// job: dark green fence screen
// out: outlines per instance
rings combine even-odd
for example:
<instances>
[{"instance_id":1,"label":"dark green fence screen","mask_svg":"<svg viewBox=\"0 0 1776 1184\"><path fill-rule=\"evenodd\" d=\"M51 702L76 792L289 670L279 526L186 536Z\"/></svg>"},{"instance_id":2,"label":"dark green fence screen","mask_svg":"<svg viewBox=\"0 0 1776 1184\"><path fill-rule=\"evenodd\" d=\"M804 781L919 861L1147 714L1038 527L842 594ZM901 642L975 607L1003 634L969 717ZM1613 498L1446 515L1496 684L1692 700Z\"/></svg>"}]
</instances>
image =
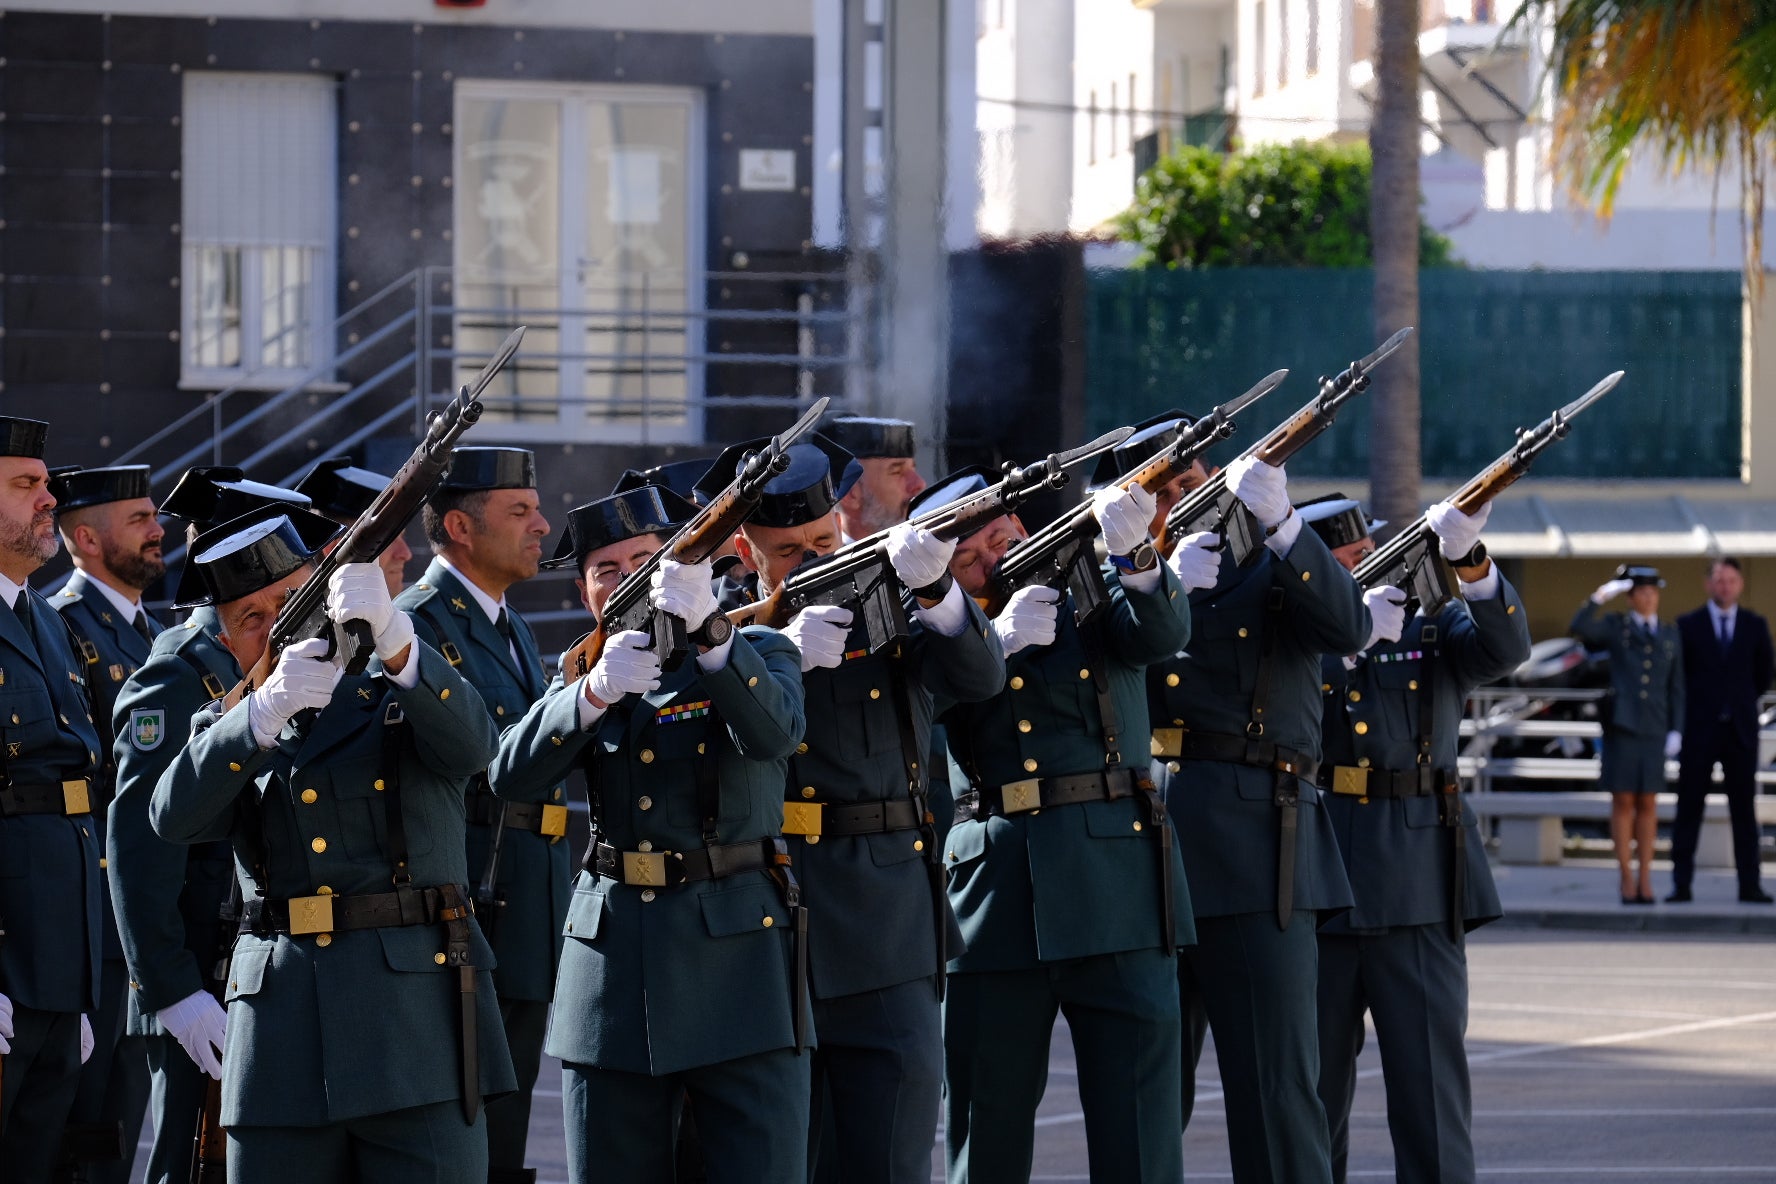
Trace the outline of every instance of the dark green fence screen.
<instances>
[{"instance_id":1,"label":"dark green fence screen","mask_svg":"<svg viewBox=\"0 0 1776 1184\"><path fill-rule=\"evenodd\" d=\"M1503 452L1517 427L1532 425L1612 370L1626 370L1624 383L1536 465L1537 476L1632 478L1730 478L1739 476L1741 457L1741 287L1737 272L1545 273L1450 270L1421 273L1422 470L1431 478L1464 478ZM1199 411L1244 389L1273 368L1289 367L1292 378L1254 411L1236 440L1221 447L1223 462L1310 397L1316 376L1336 371L1372 347L1371 272L1255 269L1212 271L1091 271L1088 280L1087 396L1091 423L1099 432L1175 406ZM1323 438L1289 464L1292 474L1360 478L1368 472L1369 407L1359 399Z\"/></svg>"}]
</instances>

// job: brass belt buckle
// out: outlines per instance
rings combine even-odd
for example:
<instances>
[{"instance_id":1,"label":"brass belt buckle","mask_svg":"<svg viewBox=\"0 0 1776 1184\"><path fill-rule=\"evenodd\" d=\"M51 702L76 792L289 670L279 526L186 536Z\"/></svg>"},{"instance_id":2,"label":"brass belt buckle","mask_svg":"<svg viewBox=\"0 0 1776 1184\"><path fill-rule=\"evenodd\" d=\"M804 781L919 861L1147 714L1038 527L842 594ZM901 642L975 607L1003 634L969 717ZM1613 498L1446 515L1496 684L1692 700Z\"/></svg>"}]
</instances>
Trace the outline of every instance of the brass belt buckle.
<instances>
[{"instance_id":1,"label":"brass belt buckle","mask_svg":"<svg viewBox=\"0 0 1776 1184\"><path fill-rule=\"evenodd\" d=\"M88 783L85 779L62 781L61 786L64 802L64 814L69 815L87 814L91 813Z\"/></svg>"},{"instance_id":2,"label":"brass belt buckle","mask_svg":"<svg viewBox=\"0 0 1776 1184\"><path fill-rule=\"evenodd\" d=\"M567 830L568 810L566 806L546 804L541 807L541 817L537 833L546 836L557 837L564 836Z\"/></svg>"},{"instance_id":3,"label":"brass belt buckle","mask_svg":"<svg viewBox=\"0 0 1776 1184\"><path fill-rule=\"evenodd\" d=\"M822 804L817 802L793 802L785 801L782 833L787 835L818 836L823 833L822 820Z\"/></svg>"},{"instance_id":4,"label":"brass belt buckle","mask_svg":"<svg viewBox=\"0 0 1776 1184\"><path fill-rule=\"evenodd\" d=\"M622 852L624 881L628 885L666 886L664 853L630 852Z\"/></svg>"},{"instance_id":5,"label":"brass belt buckle","mask_svg":"<svg viewBox=\"0 0 1776 1184\"><path fill-rule=\"evenodd\" d=\"M1037 809L1041 807L1040 778L1030 778L1003 784L1000 789L1003 812L1008 815Z\"/></svg>"},{"instance_id":6,"label":"brass belt buckle","mask_svg":"<svg viewBox=\"0 0 1776 1184\"><path fill-rule=\"evenodd\" d=\"M333 906L333 897L328 895L311 896L291 898L288 903L291 936L297 936L330 932L334 929Z\"/></svg>"},{"instance_id":7,"label":"brass belt buckle","mask_svg":"<svg viewBox=\"0 0 1776 1184\"><path fill-rule=\"evenodd\" d=\"M1332 790L1335 794L1362 797L1368 794L1367 783L1370 770L1366 768L1353 766L1334 766Z\"/></svg>"},{"instance_id":8,"label":"brass belt buckle","mask_svg":"<svg viewBox=\"0 0 1776 1184\"><path fill-rule=\"evenodd\" d=\"M1156 758L1175 758L1181 755L1183 728L1159 728L1152 731L1150 755Z\"/></svg>"}]
</instances>

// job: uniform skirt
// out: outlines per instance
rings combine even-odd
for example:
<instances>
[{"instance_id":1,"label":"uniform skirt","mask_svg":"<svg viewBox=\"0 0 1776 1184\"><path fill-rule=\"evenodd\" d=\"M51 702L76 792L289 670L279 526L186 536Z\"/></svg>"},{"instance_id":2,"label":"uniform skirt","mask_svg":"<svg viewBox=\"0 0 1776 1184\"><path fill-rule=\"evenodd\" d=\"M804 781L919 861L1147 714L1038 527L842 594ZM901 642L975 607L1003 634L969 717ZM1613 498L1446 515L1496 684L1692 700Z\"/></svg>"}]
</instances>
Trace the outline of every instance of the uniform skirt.
<instances>
[{"instance_id":1,"label":"uniform skirt","mask_svg":"<svg viewBox=\"0 0 1776 1184\"><path fill-rule=\"evenodd\" d=\"M1616 793L1656 793L1666 790L1664 747L1664 736L1643 736L1611 729L1604 733L1599 788Z\"/></svg>"}]
</instances>

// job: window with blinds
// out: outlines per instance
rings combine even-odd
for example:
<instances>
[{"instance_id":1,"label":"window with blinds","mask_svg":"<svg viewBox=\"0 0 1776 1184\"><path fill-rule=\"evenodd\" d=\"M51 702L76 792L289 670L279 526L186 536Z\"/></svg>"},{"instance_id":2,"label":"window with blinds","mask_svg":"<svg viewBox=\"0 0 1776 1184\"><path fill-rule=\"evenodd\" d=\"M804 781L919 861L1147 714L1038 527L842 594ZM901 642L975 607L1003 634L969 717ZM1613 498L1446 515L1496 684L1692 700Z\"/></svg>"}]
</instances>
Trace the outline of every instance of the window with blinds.
<instances>
[{"instance_id":1,"label":"window with blinds","mask_svg":"<svg viewBox=\"0 0 1776 1184\"><path fill-rule=\"evenodd\" d=\"M325 362L333 347L326 331L333 318L336 205L336 87L332 79L305 75L187 73L184 86L182 189L182 386L197 388L231 385L276 389L300 379Z\"/></svg>"}]
</instances>

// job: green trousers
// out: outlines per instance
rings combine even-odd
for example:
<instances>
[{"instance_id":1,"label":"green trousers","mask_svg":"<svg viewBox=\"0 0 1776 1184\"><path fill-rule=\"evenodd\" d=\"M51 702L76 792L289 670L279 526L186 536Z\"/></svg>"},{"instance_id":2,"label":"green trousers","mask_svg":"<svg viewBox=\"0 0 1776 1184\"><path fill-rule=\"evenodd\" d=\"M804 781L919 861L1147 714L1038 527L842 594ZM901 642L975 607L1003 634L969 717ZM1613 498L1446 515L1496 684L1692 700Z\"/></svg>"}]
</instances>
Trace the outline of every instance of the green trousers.
<instances>
[{"instance_id":1,"label":"green trousers","mask_svg":"<svg viewBox=\"0 0 1776 1184\"><path fill-rule=\"evenodd\" d=\"M1049 1046L1057 1013L1065 1015L1072 1035L1092 1180L1176 1184L1183 1175L1177 1064L1172 1052L1181 1044L1175 957L1156 948L1050 963L1025 971L950 974L944 1006L946 1145L949 1184L991 1184L1028 1181L1032 1169L1035 1116L1047 1084Z\"/></svg>"},{"instance_id":2,"label":"green trousers","mask_svg":"<svg viewBox=\"0 0 1776 1184\"><path fill-rule=\"evenodd\" d=\"M821 1042L812 1055L814 1105L810 1154L813 1180L841 1180L848 1184L928 1184L943 1082L943 1047L940 1010L934 978L923 978L888 988L814 1002L814 1020Z\"/></svg>"},{"instance_id":3,"label":"green trousers","mask_svg":"<svg viewBox=\"0 0 1776 1184\"><path fill-rule=\"evenodd\" d=\"M1182 950L1178 959L1179 1002L1187 1015L1200 1012L1213 1034L1224 1093L1231 1160L1235 1184L1330 1184L1331 1174L1328 1127L1319 1092L1320 1069L1316 1003L1317 949L1312 912L1297 910L1287 930L1279 930L1273 911L1196 919L1197 945ZM1194 1076L1203 1048L1201 1023L1187 1023L1180 1076L1185 1098L1194 1101ZM1180 1110L1187 1123L1192 1110L1189 1102Z\"/></svg>"},{"instance_id":4,"label":"green trousers","mask_svg":"<svg viewBox=\"0 0 1776 1184\"><path fill-rule=\"evenodd\" d=\"M88 1161L84 1166L83 1184L129 1184L149 1094L149 1071L144 1038L125 1034L128 1005L128 971L125 961L120 956L102 961L101 1008L90 1020L95 1040L94 1052L80 1071L79 1083L68 1121L70 1128L87 1127L108 1142L121 1126L122 1157Z\"/></svg>"},{"instance_id":5,"label":"green trousers","mask_svg":"<svg viewBox=\"0 0 1776 1184\"><path fill-rule=\"evenodd\" d=\"M144 1184L188 1184L196 1130L209 1079L173 1036L162 1034L142 1038L146 1045L151 1077L149 1114L152 1124L152 1141Z\"/></svg>"},{"instance_id":6,"label":"green trousers","mask_svg":"<svg viewBox=\"0 0 1776 1184\"><path fill-rule=\"evenodd\" d=\"M479 1113L473 1127L465 1123L460 1101L452 1100L315 1127L234 1126L227 1129L227 1184L485 1184L487 1169L485 1112Z\"/></svg>"},{"instance_id":7,"label":"green trousers","mask_svg":"<svg viewBox=\"0 0 1776 1184\"><path fill-rule=\"evenodd\" d=\"M525 1161L533 1092L537 1078L546 1034L549 1005L547 1001L515 1000L502 999L499 1006L517 1081L517 1089L514 1093L488 1103L486 1113L489 1166L498 1182L502 1173L522 1169Z\"/></svg>"},{"instance_id":8,"label":"green trousers","mask_svg":"<svg viewBox=\"0 0 1776 1184\"><path fill-rule=\"evenodd\" d=\"M1451 938L1446 923L1393 928L1379 935L1319 936L1319 1029L1321 1053L1320 1091L1330 1125L1333 1177L1340 1184L1345 1180L1349 1146L1349 1121L1356 1082L1356 1063L1365 1041L1364 1010L1373 1018L1381 1060L1397 1184L1473 1184L1476 1172L1471 1136L1471 1089L1464 1042L1468 1010L1468 980L1464 946Z\"/></svg>"},{"instance_id":9,"label":"green trousers","mask_svg":"<svg viewBox=\"0 0 1776 1184\"><path fill-rule=\"evenodd\" d=\"M80 1063L80 1013L48 1012L15 1004L12 1051L3 1057L3 1088L0 1092L0 1180L10 1184L47 1184L60 1154L63 1130L78 1087Z\"/></svg>"}]
</instances>

